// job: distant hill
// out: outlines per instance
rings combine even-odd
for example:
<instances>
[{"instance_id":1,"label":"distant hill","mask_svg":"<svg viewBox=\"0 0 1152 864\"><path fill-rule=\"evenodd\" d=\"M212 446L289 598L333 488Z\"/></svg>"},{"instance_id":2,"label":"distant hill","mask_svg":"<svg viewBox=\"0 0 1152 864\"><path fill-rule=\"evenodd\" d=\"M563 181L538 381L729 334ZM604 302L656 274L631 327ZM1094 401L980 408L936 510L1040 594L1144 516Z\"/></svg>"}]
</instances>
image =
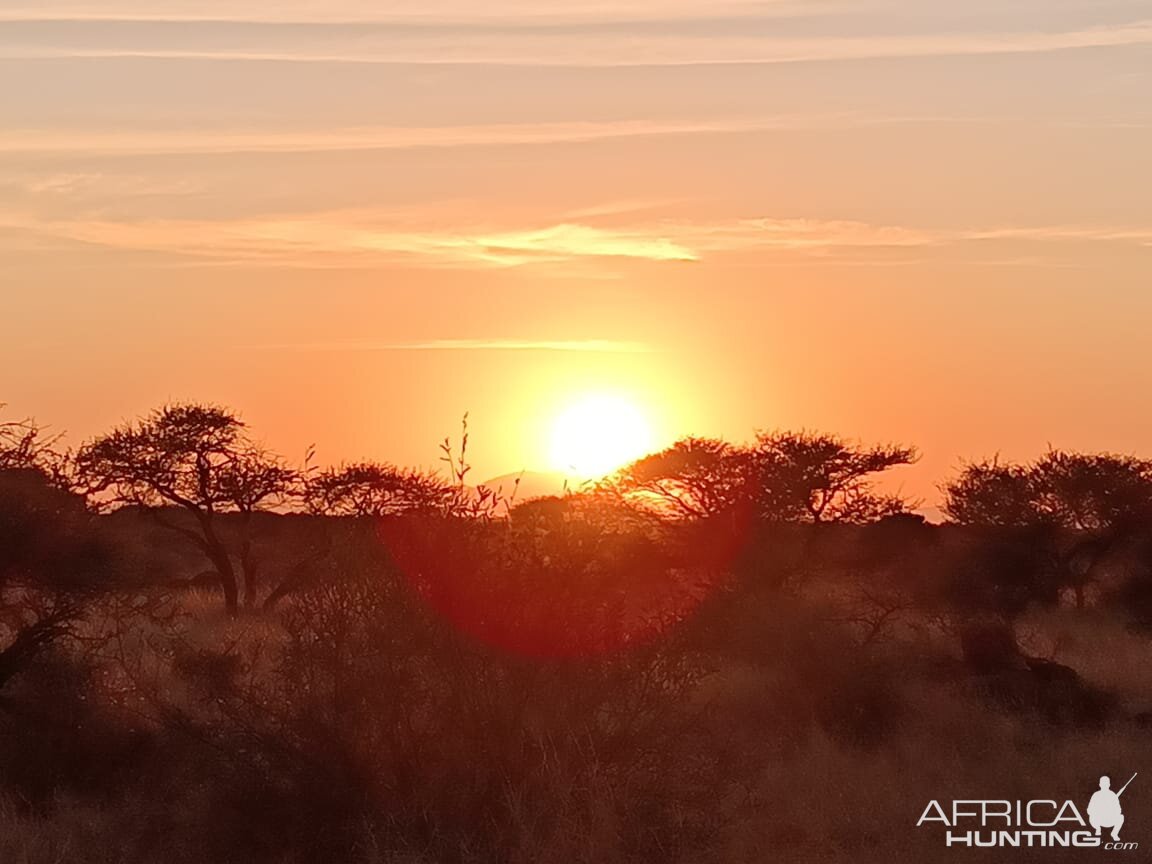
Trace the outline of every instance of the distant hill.
<instances>
[{"instance_id":1,"label":"distant hill","mask_svg":"<svg viewBox=\"0 0 1152 864\"><path fill-rule=\"evenodd\" d=\"M948 521L938 506L922 506L913 510L913 512L923 516L929 523L940 524Z\"/></svg>"},{"instance_id":2,"label":"distant hill","mask_svg":"<svg viewBox=\"0 0 1152 864\"><path fill-rule=\"evenodd\" d=\"M515 500L519 502L541 497L560 495L564 494L565 475L558 472L525 471L506 474L484 481L482 485L491 489L502 489L504 496L510 496L515 489ZM569 481L570 487L575 488L576 481ZM518 478L520 482L518 488L516 482Z\"/></svg>"}]
</instances>

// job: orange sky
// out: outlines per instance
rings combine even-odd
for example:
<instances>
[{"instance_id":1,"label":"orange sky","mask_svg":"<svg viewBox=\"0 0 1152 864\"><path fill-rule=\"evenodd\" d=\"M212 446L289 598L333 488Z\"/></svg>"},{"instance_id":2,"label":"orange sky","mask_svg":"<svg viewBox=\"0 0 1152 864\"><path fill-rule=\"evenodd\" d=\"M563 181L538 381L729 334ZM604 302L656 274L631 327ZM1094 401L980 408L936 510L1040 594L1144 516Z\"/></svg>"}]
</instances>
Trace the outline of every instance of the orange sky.
<instances>
[{"instance_id":1,"label":"orange sky","mask_svg":"<svg viewBox=\"0 0 1152 864\"><path fill-rule=\"evenodd\" d=\"M1152 298L1152 8L1127 0L766 2L654 0L311 2L81 0L46 3L0 0L0 397L15 415L33 414L78 440L169 399L210 399L237 407L271 445L295 459L314 441L323 461L368 457L431 466L438 441L470 410L477 476L546 466L550 418L580 393L608 389L629 393L651 417L661 443L690 432L746 439L756 428L805 427L920 445L925 458L901 478L907 492L932 500L936 483L966 457L1028 457L1051 445L1152 453L1152 363L1147 350Z\"/></svg>"}]
</instances>

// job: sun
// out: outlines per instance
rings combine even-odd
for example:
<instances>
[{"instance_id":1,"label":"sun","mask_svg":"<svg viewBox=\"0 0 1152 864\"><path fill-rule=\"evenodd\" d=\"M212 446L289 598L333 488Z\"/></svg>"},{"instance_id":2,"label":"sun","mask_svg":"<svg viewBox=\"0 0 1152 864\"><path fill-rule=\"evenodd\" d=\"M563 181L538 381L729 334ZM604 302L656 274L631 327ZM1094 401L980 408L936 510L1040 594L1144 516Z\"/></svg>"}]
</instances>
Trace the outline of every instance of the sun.
<instances>
[{"instance_id":1,"label":"sun","mask_svg":"<svg viewBox=\"0 0 1152 864\"><path fill-rule=\"evenodd\" d=\"M570 403L555 419L552 430L550 457L554 469L582 479L599 478L651 452L653 436L650 424L635 402L622 395L608 394L590 394Z\"/></svg>"}]
</instances>

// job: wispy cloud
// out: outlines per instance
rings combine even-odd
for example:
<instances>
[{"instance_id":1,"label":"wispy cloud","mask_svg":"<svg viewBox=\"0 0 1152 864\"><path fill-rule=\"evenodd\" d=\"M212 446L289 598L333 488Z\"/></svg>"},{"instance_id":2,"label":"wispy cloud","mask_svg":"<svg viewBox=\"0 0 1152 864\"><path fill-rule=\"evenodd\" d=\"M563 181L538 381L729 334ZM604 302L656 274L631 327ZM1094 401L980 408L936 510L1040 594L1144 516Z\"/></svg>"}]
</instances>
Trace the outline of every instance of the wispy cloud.
<instances>
[{"instance_id":1,"label":"wispy cloud","mask_svg":"<svg viewBox=\"0 0 1152 864\"><path fill-rule=\"evenodd\" d=\"M928 228L839 220L761 218L701 222L665 220L607 227L574 222L520 228L421 227L389 224L377 215L347 212L219 221L58 221L0 211L0 227L19 231L41 243L47 238L118 250L158 253L217 263L281 266L361 267L397 263L428 267L477 269L570 264L577 262L615 259L673 263L692 262L728 253L769 252L780 254L821 255L846 251L907 252L974 243L1117 243L1140 247L1152 247L1152 227L1056 225L958 228Z\"/></svg>"},{"instance_id":2,"label":"wispy cloud","mask_svg":"<svg viewBox=\"0 0 1152 864\"><path fill-rule=\"evenodd\" d=\"M1086 241L1132 243L1143 246L1152 246L1152 228L1144 228L1073 225L1059 225L1040 228L1003 228L963 232L966 240L1001 240Z\"/></svg>"},{"instance_id":3,"label":"wispy cloud","mask_svg":"<svg viewBox=\"0 0 1152 864\"><path fill-rule=\"evenodd\" d=\"M949 234L932 230L845 220L823 220L799 218L757 218L735 220L704 225L690 223L670 228L670 236L689 244L700 253L760 249L807 250L837 248L884 247L913 247L935 245L948 239Z\"/></svg>"},{"instance_id":4,"label":"wispy cloud","mask_svg":"<svg viewBox=\"0 0 1152 864\"><path fill-rule=\"evenodd\" d=\"M288 264L323 258L329 266L335 258L351 267L382 260L416 259L434 267L507 267L590 258L630 258L657 261L694 261L697 254L656 231L643 229L615 229L568 223L521 230L415 229L388 225L354 214L311 214L306 216L240 220L120 222L96 221L50 221L0 212L0 227L19 228L95 246L245 262Z\"/></svg>"},{"instance_id":5,"label":"wispy cloud","mask_svg":"<svg viewBox=\"0 0 1152 864\"><path fill-rule=\"evenodd\" d=\"M0 21L62 21L85 22L108 21L286 23L315 23L346 22L369 23L430 22L460 24L496 22L578 22L590 20L693 19L721 16L808 16L833 13L847 5L833 0L715 0L705 5L693 0L547 0L491 0L482 4L469 0L424 0L418 3L381 3L368 0L280 0L276 3L247 4L236 0L155 0L144 7L136 0L55 0L50 4L13 1L0 11Z\"/></svg>"},{"instance_id":6,"label":"wispy cloud","mask_svg":"<svg viewBox=\"0 0 1152 864\"><path fill-rule=\"evenodd\" d=\"M102 201L161 196L184 196L194 193L198 187L190 178L160 178L134 174L75 171L60 171L38 172L24 171L8 175L0 174L0 193L13 192L39 200L85 200Z\"/></svg>"},{"instance_id":7,"label":"wispy cloud","mask_svg":"<svg viewBox=\"0 0 1152 864\"><path fill-rule=\"evenodd\" d=\"M281 349L331 351L530 351L628 354L651 353L654 349L644 342L597 339L571 340L483 339L442 339L416 342L342 341L311 343L295 343L253 346L263 349Z\"/></svg>"},{"instance_id":8,"label":"wispy cloud","mask_svg":"<svg viewBox=\"0 0 1152 864\"><path fill-rule=\"evenodd\" d=\"M807 116L789 115L771 117L499 124L429 127L362 127L301 131L265 129L258 130L202 129L76 130L7 129L0 138L0 154L76 155L89 156L102 155L279 153L469 147L563 143L646 136L718 134L845 125L873 122L853 114Z\"/></svg>"},{"instance_id":9,"label":"wispy cloud","mask_svg":"<svg viewBox=\"0 0 1152 864\"><path fill-rule=\"evenodd\" d=\"M911 249L996 241L1018 241L1044 243L1079 242L1106 242L1145 246L1152 245L1152 227L1136 226L1048 225L998 227L934 228L876 224L858 221L787 218L756 218L706 224L664 224L664 230L669 238L692 249L702 257L712 253L762 249L790 250L799 252L841 249Z\"/></svg>"},{"instance_id":10,"label":"wispy cloud","mask_svg":"<svg viewBox=\"0 0 1152 864\"><path fill-rule=\"evenodd\" d=\"M289 154L546 145L661 136L734 135L778 131L823 131L890 126L987 124L1011 123L1014 118L999 116L919 114L890 115L848 112L732 117L481 124L431 127L364 126L310 130L202 128L140 129L5 129L0 137L0 155L102 157L158 155L207 156L249 154ZM1149 128L1149 121L1096 119L1029 118L1029 123L1055 127ZM70 178L69 186L92 185L93 174L62 172L58 178ZM574 216L599 215L609 210L577 211ZM623 202L622 206L631 209L635 202Z\"/></svg>"},{"instance_id":11,"label":"wispy cloud","mask_svg":"<svg viewBox=\"0 0 1152 864\"><path fill-rule=\"evenodd\" d=\"M711 65L716 64L766 64L896 58L1032 53L1152 44L1152 21L1145 20L1090 27L1047 31L932 32L916 34L781 36L769 32L743 35L651 32L595 33L569 32L562 28L533 32L530 39L510 30L437 30L393 32L386 29L370 34L352 32L341 38L326 34L295 33L273 39L265 38L193 39L178 30L166 39L152 32L145 38L104 41L76 32L35 38L27 43L11 40L0 46L0 59L131 58L309 63L445 65L464 64L594 67Z\"/></svg>"}]
</instances>

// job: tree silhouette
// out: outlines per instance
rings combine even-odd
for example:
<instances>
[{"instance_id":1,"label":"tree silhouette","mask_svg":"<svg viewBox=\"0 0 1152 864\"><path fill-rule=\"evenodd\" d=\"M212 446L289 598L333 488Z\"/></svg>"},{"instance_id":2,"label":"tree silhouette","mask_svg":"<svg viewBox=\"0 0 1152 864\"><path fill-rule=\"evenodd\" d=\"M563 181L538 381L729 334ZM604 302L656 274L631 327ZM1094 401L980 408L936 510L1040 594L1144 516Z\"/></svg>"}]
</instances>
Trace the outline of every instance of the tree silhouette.
<instances>
[{"instance_id":1,"label":"tree silhouette","mask_svg":"<svg viewBox=\"0 0 1152 864\"><path fill-rule=\"evenodd\" d=\"M371 517L395 516L410 513L430 513L441 512L450 507L456 495L456 489L440 477L430 473L397 467L388 463L360 462L321 471L307 479L304 489L305 503L311 512L325 515Z\"/></svg>"},{"instance_id":2,"label":"tree silhouette","mask_svg":"<svg viewBox=\"0 0 1152 864\"><path fill-rule=\"evenodd\" d=\"M83 617L89 600L99 591L108 589L113 561L111 550L96 534L82 498L56 486L48 475L34 468L0 469L0 689L55 643L74 634L76 623Z\"/></svg>"},{"instance_id":3,"label":"tree silhouette","mask_svg":"<svg viewBox=\"0 0 1152 864\"><path fill-rule=\"evenodd\" d=\"M717 439L685 438L664 451L643 458L623 469L608 481L608 485L623 494L653 502L679 518L701 519L737 509L746 510L769 522L867 522L908 510L908 502L900 496L878 492L874 486L875 476L893 467L913 463L918 456L913 448L891 445L864 447L830 435L804 432L759 433L754 446L738 446Z\"/></svg>"},{"instance_id":4,"label":"tree silhouette","mask_svg":"<svg viewBox=\"0 0 1152 864\"><path fill-rule=\"evenodd\" d=\"M1131 520L1143 519L1152 514L1152 461L1114 454L1085 454L1051 450L1032 467L1041 510L1059 525L1089 531L1115 528Z\"/></svg>"},{"instance_id":5,"label":"tree silhouette","mask_svg":"<svg viewBox=\"0 0 1152 864\"><path fill-rule=\"evenodd\" d=\"M806 432L773 432L758 434L754 453L759 486L761 516L771 521L864 523L907 511L910 502L898 495L879 492L875 487L876 476L894 467L913 463L919 457L915 448L895 445L862 446L832 435Z\"/></svg>"},{"instance_id":6,"label":"tree silhouette","mask_svg":"<svg viewBox=\"0 0 1152 864\"><path fill-rule=\"evenodd\" d=\"M755 464L750 451L717 439L689 437L681 440L664 450L640 459L622 469L608 481L607 485L621 493L649 503L678 517L694 519L714 516L748 501L754 494Z\"/></svg>"},{"instance_id":7,"label":"tree silhouette","mask_svg":"<svg viewBox=\"0 0 1152 864\"><path fill-rule=\"evenodd\" d=\"M38 460L41 449L41 436L39 427L31 420L0 422L0 470L28 468L33 467Z\"/></svg>"},{"instance_id":8,"label":"tree silhouette","mask_svg":"<svg viewBox=\"0 0 1152 864\"><path fill-rule=\"evenodd\" d=\"M944 512L952 520L962 524L1019 527L1045 523L1068 529L1095 531L1113 528L1130 521L1147 518L1152 512L1152 461L1114 454L1085 454L1052 450L1035 462L1026 464L1002 464L995 460L966 465L958 476L944 486Z\"/></svg>"},{"instance_id":9,"label":"tree silhouette","mask_svg":"<svg viewBox=\"0 0 1152 864\"><path fill-rule=\"evenodd\" d=\"M93 496L105 495L110 502L140 507L161 525L193 543L211 563L223 593L228 612L235 615L239 606L239 575L244 581L246 606L254 603L259 580L257 563L252 553L251 518L256 511L283 501L293 493L298 474L249 439L244 423L224 409L210 405L175 404L164 406L137 423L129 423L84 445L76 456L77 476ZM230 544L220 529L218 515L229 512L240 514L238 543ZM163 512L170 507L178 507L193 517L194 527L186 526Z\"/></svg>"},{"instance_id":10,"label":"tree silhouette","mask_svg":"<svg viewBox=\"0 0 1152 864\"><path fill-rule=\"evenodd\" d=\"M1004 527L1018 527L1038 524L1048 521L1039 500L1032 471L1026 466L1002 463L995 459L966 465L958 476L941 488L945 496L941 510L952 521L963 524Z\"/></svg>"},{"instance_id":11,"label":"tree silhouette","mask_svg":"<svg viewBox=\"0 0 1152 864\"><path fill-rule=\"evenodd\" d=\"M1074 535L1070 545L1060 556L1059 584L1074 589L1077 606L1084 606L1086 586L1092 581L1096 566L1116 544L1138 532L1147 531L1152 519L1152 461L1114 454L1085 454L1052 450L1034 462L1026 464L1002 464L995 460L970 464L943 487L945 515L957 523L987 527L1049 529L1032 534L1049 545L1048 555L1055 554L1059 544L1056 532Z\"/></svg>"},{"instance_id":12,"label":"tree silhouette","mask_svg":"<svg viewBox=\"0 0 1152 864\"><path fill-rule=\"evenodd\" d=\"M20 420L0 422L0 470L23 469L34 469L39 472L54 485L62 489L72 489L70 455L57 449L60 435L46 435L44 428L33 419L25 418ZM0 410L6 406L0 403Z\"/></svg>"}]
</instances>

